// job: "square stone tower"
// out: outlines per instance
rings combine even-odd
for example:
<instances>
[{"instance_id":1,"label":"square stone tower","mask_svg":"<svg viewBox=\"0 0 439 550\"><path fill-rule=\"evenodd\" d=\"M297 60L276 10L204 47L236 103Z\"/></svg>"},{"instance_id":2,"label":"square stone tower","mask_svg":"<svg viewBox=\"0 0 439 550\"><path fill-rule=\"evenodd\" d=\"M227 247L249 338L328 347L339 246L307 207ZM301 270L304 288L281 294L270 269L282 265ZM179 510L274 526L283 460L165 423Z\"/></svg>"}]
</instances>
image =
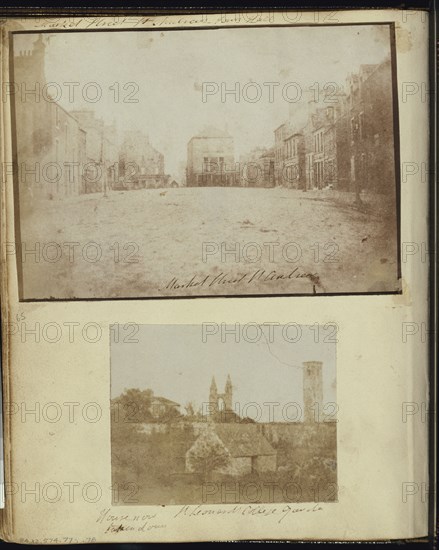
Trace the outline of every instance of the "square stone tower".
<instances>
[{"instance_id":1,"label":"square stone tower","mask_svg":"<svg viewBox=\"0 0 439 550\"><path fill-rule=\"evenodd\" d=\"M318 361L303 362L303 387L304 409L304 421L310 423L321 421L323 402L323 385L322 370L323 362Z\"/></svg>"}]
</instances>

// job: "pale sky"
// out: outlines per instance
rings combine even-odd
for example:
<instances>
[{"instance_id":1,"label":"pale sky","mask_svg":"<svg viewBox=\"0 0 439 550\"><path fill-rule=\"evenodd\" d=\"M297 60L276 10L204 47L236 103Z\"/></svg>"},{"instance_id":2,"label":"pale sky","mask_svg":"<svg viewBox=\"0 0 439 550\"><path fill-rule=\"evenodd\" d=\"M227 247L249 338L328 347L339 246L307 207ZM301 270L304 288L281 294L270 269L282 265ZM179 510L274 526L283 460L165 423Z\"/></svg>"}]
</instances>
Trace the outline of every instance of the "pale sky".
<instances>
[{"instance_id":1,"label":"pale sky","mask_svg":"<svg viewBox=\"0 0 439 550\"><path fill-rule=\"evenodd\" d=\"M287 119L289 102L282 95L285 85L294 81L304 91L317 82L322 86L329 81L343 87L348 73L357 71L360 65L378 63L390 55L389 26L358 25L352 26L258 28L152 31L50 33L46 56L46 81L58 83L63 91L59 103L68 110L92 108L109 123L115 121L121 134L126 129L139 129L149 134L151 143L165 155L165 170L173 175L186 160L188 140L206 125L214 125L228 130L235 140L235 159L258 146L271 147L274 143L273 130ZM84 85L95 81L102 91L102 98L96 103L85 101L82 96ZM247 102L242 94L243 87L250 82L257 83L262 95L258 102ZM37 35L14 35L14 51L30 48ZM202 101L203 83L216 83L219 92ZM222 101L221 88L233 89L238 82L241 93L237 101L230 94ZM74 95L74 102L69 102L67 82L78 82ZM264 82L280 83L274 89L274 101L270 103L269 90ZM287 88L285 92L290 99L296 100L295 88ZM129 103L122 101L131 92L138 103ZM115 102L115 89L110 89L116 82L119 86L119 101ZM248 98L253 98L257 88L248 88ZM124 90L123 86L129 83L136 84Z\"/></svg>"},{"instance_id":2,"label":"pale sky","mask_svg":"<svg viewBox=\"0 0 439 550\"><path fill-rule=\"evenodd\" d=\"M202 325L142 325L135 337L139 343L122 342L127 334L121 326L117 343L113 332L110 349L111 365L111 396L116 397L127 388L152 389L155 394L175 401L184 406L190 400L199 405L207 402L212 376L216 379L218 391L222 393L229 373L234 389L233 401L239 405L241 412L247 403L256 402L260 408L248 409L248 416L255 416L258 409L262 415L260 421L268 421L269 410L266 402L280 403L276 420L282 421L281 408L288 403L297 403L303 407L302 366L303 361L323 361L323 403L336 402L336 343L330 342L332 329L321 327L319 333L307 326L283 328L274 326L271 335L268 327L264 327L259 333L255 327L249 327L247 333L241 324L238 328L238 343L233 334L228 334L219 327L217 334L205 334L204 343Z\"/></svg>"}]
</instances>

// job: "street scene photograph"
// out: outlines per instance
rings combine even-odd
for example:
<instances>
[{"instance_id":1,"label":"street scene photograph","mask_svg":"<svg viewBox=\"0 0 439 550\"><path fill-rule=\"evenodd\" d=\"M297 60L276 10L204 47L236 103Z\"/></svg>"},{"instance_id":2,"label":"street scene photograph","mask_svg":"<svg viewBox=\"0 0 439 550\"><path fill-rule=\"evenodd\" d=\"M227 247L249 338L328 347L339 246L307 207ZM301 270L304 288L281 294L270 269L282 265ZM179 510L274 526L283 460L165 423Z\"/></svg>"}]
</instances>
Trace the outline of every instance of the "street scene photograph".
<instances>
[{"instance_id":1,"label":"street scene photograph","mask_svg":"<svg viewBox=\"0 0 439 550\"><path fill-rule=\"evenodd\" d=\"M123 328L117 325L110 327L111 394L111 484L124 492L125 500L114 498L113 505L236 504L286 502L336 502L338 497L337 468L336 340L333 327L290 324L273 326L255 325L218 325L209 323L202 325L139 325L134 342L124 338Z\"/></svg>"},{"instance_id":2,"label":"street scene photograph","mask_svg":"<svg viewBox=\"0 0 439 550\"><path fill-rule=\"evenodd\" d=\"M9 169L14 181L15 241L7 244L5 253L16 256L21 301L180 297L357 294L401 293L399 246L399 168L397 97L391 24L264 26L211 28L13 33L11 79L5 91L12 104L13 162Z\"/></svg>"}]
</instances>

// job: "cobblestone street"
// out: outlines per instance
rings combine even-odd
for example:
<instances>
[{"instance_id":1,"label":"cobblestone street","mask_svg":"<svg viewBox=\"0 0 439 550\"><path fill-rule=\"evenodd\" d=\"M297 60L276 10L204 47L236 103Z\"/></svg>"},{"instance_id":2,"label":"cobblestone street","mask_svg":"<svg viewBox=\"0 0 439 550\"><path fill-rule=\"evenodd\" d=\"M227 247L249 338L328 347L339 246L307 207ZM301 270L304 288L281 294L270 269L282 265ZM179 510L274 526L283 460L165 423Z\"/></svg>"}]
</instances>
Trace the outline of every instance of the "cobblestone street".
<instances>
[{"instance_id":1,"label":"cobblestone street","mask_svg":"<svg viewBox=\"0 0 439 550\"><path fill-rule=\"evenodd\" d=\"M352 194L341 195L330 191L302 191L287 189L195 188L129 190L128 192L110 191L106 198L102 194L84 195L66 199L34 202L22 220L21 235L23 254L24 297L38 299L51 298L147 297L191 295L296 294L394 291L398 289L395 221L389 213L384 197L377 197L373 204L364 201L364 212L354 208Z\"/></svg>"}]
</instances>

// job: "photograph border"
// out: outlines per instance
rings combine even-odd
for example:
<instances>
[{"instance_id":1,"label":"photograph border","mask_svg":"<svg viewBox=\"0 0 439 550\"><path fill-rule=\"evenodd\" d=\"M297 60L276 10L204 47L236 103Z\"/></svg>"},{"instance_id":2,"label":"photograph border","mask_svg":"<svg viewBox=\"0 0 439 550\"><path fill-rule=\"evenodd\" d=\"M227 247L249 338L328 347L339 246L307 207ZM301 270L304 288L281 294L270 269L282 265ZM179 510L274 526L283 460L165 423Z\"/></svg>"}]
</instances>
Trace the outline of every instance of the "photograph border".
<instances>
[{"instance_id":1,"label":"photograph border","mask_svg":"<svg viewBox=\"0 0 439 550\"><path fill-rule=\"evenodd\" d=\"M392 84L393 127L394 154L396 234L397 248L396 258L397 262L396 281L400 282L399 290L389 291L335 292L309 293L275 293L217 294L150 296L87 297L57 298L25 298L23 294L23 270L21 232L19 180L18 173L18 156L16 126L16 103L15 98L10 100L14 202L14 223L19 302L30 303L113 301L128 300L159 300L225 298L264 298L287 297L311 297L393 295L402 295L401 240L401 185L400 154L400 136L397 71L396 38L396 24L393 20L383 22L328 23L316 24L305 23L291 24L271 24L229 25L177 26L170 26L146 28L80 29L76 30L66 29L9 31L8 35L9 47L9 76L14 82L14 62L13 39L14 35L31 34L86 33L107 32L139 32L188 31L226 29L289 27L287 28L310 27L316 28L322 27L365 26L388 26L390 35L390 53ZM270 9L264 9L260 13L269 13ZM255 10L243 10L249 12Z\"/></svg>"},{"instance_id":2,"label":"photograph border","mask_svg":"<svg viewBox=\"0 0 439 550\"><path fill-rule=\"evenodd\" d=\"M108 366L109 370L108 397L108 414L109 426L107 434L110 454L109 458L110 468L110 475L109 484L113 487L113 476L114 474L112 457L113 453L113 419L114 415L112 405L112 384L114 377L114 362L112 352L112 333L111 328L115 324L109 324L108 329ZM339 503L340 493L340 470L339 455L340 443L339 439L340 433L338 416L334 423L336 463L335 475L336 479L336 496L334 500L326 501L321 501L321 504L331 505ZM339 363L339 341L338 339L333 343L334 347L334 361L335 403L338 407L339 393L339 386L338 388L340 374ZM180 328L189 326L202 328L202 322L194 322L190 323L169 323L161 324L149 322L145 322L139 323L139 327L152 327L156 326L165 327L176 327ZM251 504L250 503L206 503L166 504L166 506L181 506L188 505L211 506L215 507L225 505L240 505ZM299 501L283 502L260 502L252 503L257 505L284 504L298 504ZM141 507L161 506L159 504L144 503L138 502L134 505ZM112 502L112 506L130 506L134 503L116 503ZM306 323L298 323L301 328L314 326ZM310 501L299 502L302 504L320 504ZM231 326L232 322L224 324ZM285 326L281 322L279 326ZM319 327L325 326L319 323Z\"/></svg>"}]
</instances>

